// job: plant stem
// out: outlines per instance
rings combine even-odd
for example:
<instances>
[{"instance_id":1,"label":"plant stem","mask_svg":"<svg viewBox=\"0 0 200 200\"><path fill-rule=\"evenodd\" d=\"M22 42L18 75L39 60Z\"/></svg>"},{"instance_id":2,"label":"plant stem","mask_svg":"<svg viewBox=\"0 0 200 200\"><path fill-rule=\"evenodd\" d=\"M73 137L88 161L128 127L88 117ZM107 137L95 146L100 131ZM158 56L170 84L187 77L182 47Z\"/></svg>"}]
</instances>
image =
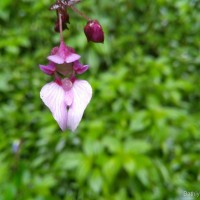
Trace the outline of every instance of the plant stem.
<instances>
[{"instance_id":1,"label":"plant stem","mask_svg":"<svg viewBox=\"0 0 200 200\"><path fill-rule=\"evenodd\" d=\"M63 36L62 30L63 32L62 27L62 16L59 12L59 24L60 38L60 42L64 41Z\"/></svg>"},{"instance_id":2,"label":"plant stem","mask_svg":"<svg viewBox=\"0 0 200 200\"><path fill-rule=\"evenodd\" d=\"M83 13L78 10L78 9L71 5L72 6L69 6L72 10L84 18L88 21L92 20L91 19Z\"/></svg>"}]
</instances>

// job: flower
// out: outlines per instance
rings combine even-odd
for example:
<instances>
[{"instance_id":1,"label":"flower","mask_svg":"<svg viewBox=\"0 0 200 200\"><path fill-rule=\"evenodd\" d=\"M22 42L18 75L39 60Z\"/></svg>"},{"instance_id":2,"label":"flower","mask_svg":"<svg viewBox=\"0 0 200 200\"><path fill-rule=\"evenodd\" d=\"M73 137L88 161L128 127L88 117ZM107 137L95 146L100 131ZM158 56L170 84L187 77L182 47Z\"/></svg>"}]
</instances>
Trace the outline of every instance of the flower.
<instances>
[{"instance_id":1,"label":"flower","mask_svg":"<svg viewBox=\"0 0 200 200\"><path fill-rule=\"evenodd\" d=\"M39 65L40 68L45 74L53 76L56 79L52 82L48 83L41 89L40 96L45 105L49 108L52 113L54 118L57 122L62 130L71 129L69 130L75 131L82 118L84 111L91 99L92 95L92 89L90 85L87 81L83 80L77 80L75 77L76 74L82 74L88 69L89 65L82 65L79 61L80 55L76 54L73 48L66 46L62 41L59 47L55 47L51 50L51 54L47 57L50 62L46 65ZM63 77L69 77L67 78L62 78Z\"/></svg>"},{"instance_id":2,"label":"flower","mask_svg":"<svg viewBox=\"0 0 200 200\"><path fill-rule=\"evenodd\" d=\"M50 109L54 118L57 122L62 130L70 129L71 131L75 131L81 120L85 109L90 101L92 96L92 89L90 85L87 81L83 80L78 80L74 78L68 79L69 78L67 78L61 79L56 79L55 81L48 83L41 89L40 96L45 105Z\"/></svg>"},{"instance_id":3,"label":"flower","mask_svg":"<svg viewBox=\"0 0 200 200\"><path fill-rule=\"evenodd\" d=\"M103 43L104 41L104 33L102 28L100 24L97 20L92 20L88 21L88 22L84 28L84 32L86 36L88 41L90 41L98 43Z\"/></svg>"}]
</instances>

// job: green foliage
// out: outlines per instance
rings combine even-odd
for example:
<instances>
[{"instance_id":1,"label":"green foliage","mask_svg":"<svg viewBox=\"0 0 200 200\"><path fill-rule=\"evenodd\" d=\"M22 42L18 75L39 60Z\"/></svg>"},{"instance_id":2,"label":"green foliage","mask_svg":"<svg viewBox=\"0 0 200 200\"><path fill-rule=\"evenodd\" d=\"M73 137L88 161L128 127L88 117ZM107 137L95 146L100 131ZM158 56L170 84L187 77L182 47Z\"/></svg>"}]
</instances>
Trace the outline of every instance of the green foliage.
<instances>
[{"instance_id":1,"label":"green foliage","mask_svg":"<svg viewBox=\"0 0 200 200\"><path fill-rule=\"evenodd\" d=\"M0 200L114 200L194 199L196 197L184 197L184 191L200 192L200 102L200 67L200 39L199 35L200 5L198 0L130 0L102 1L83 0L77 7L92 18L98 18L105 30L105 44L88 43L83 32L83 28L86 22L70 10L70 31L65 31L64 36L67 44L75 48L78 53L82 55L81 62L90 64L90 70L79 78L88 80L92 84L94 95L75 134L67 131L62 133L53 119L50 112L43 104L39 97L40 88L52 79L39 71L38 64L47 64L46 57L52 47L59 44L59 34L52 32L56 14L47 10L53 2L49 0L33 1L22 1L0 0L0 7L0 151ZM20 149L17 155L12 152L12 144L17 140L21 141Z\"/></svg>"}]
</instances>

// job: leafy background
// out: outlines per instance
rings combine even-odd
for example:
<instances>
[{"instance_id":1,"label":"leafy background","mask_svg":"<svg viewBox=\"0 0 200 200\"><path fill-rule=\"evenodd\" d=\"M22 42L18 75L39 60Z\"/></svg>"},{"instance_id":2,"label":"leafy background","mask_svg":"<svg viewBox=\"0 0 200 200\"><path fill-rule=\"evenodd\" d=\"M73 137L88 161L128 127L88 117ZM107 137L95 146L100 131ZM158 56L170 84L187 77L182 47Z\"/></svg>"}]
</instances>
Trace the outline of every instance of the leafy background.
<instances>
[{"instance_id":1,"label":"leafy background","mask_svg":"<svg viewBox=\"0 0 200 200\"><path fill-rule=\"evenodd\" d=\"M47 10L54 1L46 0L37 1L29 0L14 1L10 0L0 0L0 7L0 180L0 200L105 200L196 199L190 195L184 196L185 192L200 192L200 86L200 36L200 0L129 0L101 1L83 0L76 7L92 18L98 19L104 28L105 36L104 44L87 43L83 32L83 28L86 22L70 10L70 31L64 31L65 42L70 46L74 47L81 56L81 62L90 64L90 70L78 78L88 80L92 85L94 93L92 100L86 110L82 121L75 133L68 131L62 133L52 117L49 111L43 104L39 97L40 88L46 83L51 81L51 77L46 76L39 70L38 64L47 64L46 58L52 47L59 45L59 34L53 32L53 27L56 14ZM12 151L12 146L19 141L23 142L17 154Z\"/></svg>"}]
</instances>

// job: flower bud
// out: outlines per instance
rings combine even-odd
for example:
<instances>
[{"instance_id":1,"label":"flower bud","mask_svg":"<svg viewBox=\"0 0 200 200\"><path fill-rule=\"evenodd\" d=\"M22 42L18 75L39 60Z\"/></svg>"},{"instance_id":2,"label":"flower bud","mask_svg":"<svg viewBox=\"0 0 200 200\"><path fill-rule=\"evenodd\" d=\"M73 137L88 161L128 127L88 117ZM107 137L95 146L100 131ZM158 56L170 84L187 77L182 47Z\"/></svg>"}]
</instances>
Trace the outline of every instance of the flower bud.
<instances>
[{"instance_id":1,"label":"flower bud","mask_svg":"<svg viewBox=\"0 0 200 200\"><path fill-rule=\"evenodd\" d=\"M92 20L88 21L88 22L84 28L84 31L88 41L90 41L98 43L103 43L104 41L104 34L103 30L101 26L97 20Z\"/></svg>"},{"instance_id":2,"label":"flower bud","mask_svg":"<svg viewBox=\"0 0 200 200\"><path fill-rule=\"evenodd\" d=\"M66 10L62 11L61 15L62 23L62 30L64 31L65 29L69 29L68 28L67 24L70 23L69 20L69 15L64 11ZM56 20L54 28L55 32L59 32L60 30L60 26L59 22L58 13L57 14L57 20Z\"/></svg>"}]
</instances>

